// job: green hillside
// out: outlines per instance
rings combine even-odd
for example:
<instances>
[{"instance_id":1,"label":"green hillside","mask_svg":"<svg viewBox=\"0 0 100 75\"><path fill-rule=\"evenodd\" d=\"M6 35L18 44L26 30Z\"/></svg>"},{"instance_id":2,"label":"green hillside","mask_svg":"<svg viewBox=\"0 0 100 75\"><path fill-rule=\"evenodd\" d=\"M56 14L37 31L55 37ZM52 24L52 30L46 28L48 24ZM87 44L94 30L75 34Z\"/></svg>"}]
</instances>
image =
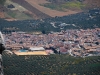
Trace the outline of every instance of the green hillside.
<instances>
[{"instance_id":1,"label":"green hillside","mask_svg":"<svg viewBox=\"0 0 100 75\"><path fill-rule=\"evenodd\" d=\"M57 55L41 56L21 56L11 55L3 54L3 59L4 71L5 75L100 75L100 57L98 56L94 57L78 58L72 57L68 55Z\"/></svg>"},{"instance_id":2,"label":"green hillside","mask_svg":"<svg viewBox=\"0 0 100 75\"><path fill-rule=\"evenodd\" d=\"M0 20L1 31L9 33L9 32L14 31L22 31L29 32L40 31L38 32L45 31L47 33L52 31L56 32L61 31L61 28L63 28L63 30L72 29L86 29L90 28L88 29L100 28L100 9L92 9L94 10L89 10L89 12L85 12L84 14L84 12L72 15L60 17L51 18L39 20L30 20L14 21L8 21L1 19ZM55 27L50 23L55 23L55 26L57 27ZM70 24L68 25L63 25L62 27L62 24ZM16 29L13 29L14 28Z\"/></svg>"},{"instance_id":3,"label":"green hillside","mask_svg":"<svg viewBox=\"0 0 100 75\"><path fill-rule=\"evenodd\" d=\"M13 11L8 10L6 13L6 17L10 17L9 16L18 20L22 20L33 19L31 16L29 16L26 14L17 10Z\"/></svg>"}]
</instances>

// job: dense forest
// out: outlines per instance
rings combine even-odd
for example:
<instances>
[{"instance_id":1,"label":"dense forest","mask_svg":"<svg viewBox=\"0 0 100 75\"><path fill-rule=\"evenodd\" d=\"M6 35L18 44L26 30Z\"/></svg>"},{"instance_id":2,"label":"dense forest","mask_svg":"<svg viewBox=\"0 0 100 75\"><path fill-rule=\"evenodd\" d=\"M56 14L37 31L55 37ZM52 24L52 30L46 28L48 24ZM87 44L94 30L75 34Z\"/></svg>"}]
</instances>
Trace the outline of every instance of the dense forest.
<instances>
[{"instance_id":1,"label":"dense forest","mask_svg":"<svg viewBox=\"0 0 100 75\"><path fill-rule=\"evenodd\" d=\"M96 28L100 28L100 9L92 9L94 10L90 10L86 12L83 12L72 15L60 17L51 18L38 20L29 20L13 21L8 21L1 19L0 20L0 30L4 31L4 32L19 31L24 31L28 32L32 31L30 32L35 31L43 31L47 32L54 31L59 31L69 29L89 29L87 28L91 29ZM55 25L55 27L51 24L54 23Z\"/></svg>"},{"instance_id":2,"label":"dense forest","mask_svg":"<svg viewBox=\"0 0 100 75\"><path fill-rule=\"evenodd\" d=\"M10 55L9 55L5 53L3 53L3 59L4 71L4 75L100 75L100 58L99 56L91 57L82 58L78 57L77 58L67 55L57 55L41 56L33 56L35 55L27 56L28 55L24 56Z\"/></svg>"}]
</instances>

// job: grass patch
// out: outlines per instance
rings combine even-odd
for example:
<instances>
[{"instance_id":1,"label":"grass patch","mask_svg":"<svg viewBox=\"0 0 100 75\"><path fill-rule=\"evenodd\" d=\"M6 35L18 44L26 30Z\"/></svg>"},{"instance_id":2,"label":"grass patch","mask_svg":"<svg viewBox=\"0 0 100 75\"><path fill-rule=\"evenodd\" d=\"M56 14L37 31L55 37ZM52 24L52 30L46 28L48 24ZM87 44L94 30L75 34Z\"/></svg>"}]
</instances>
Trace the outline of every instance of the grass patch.
<instances>
[{"instance_id":1,"label":"grass patch","mask_svg":"<svg viewBox=\"0 0 100 75\"><path fill-rule=\"evenodd\" d=\"M65 8L61 7L61 5L58 5L54 3L48 3L44 4L40 4L40 5L51 9L60 11L64 11L64 9Z\"/></svg>"},{"instance_id":2,"label":"grass patch","mask_svg":"<svg viewBox=\"0 0 100 75\"><path fill-rule=\"evenodd\" d=\"M77 2L66 2L66 3L61 5L61 7L69 9L70 8L71 10L71 8L75 9L73 8L77 9L81 9L85 7L85 5L80 2L76 1Z\"/></svg>"},{"instance_id":3,"label":"grass patch","mask_svg":"<svg viewBox=\"0 0 100 75\"><path fill-rule=\"evenodd\" d=\"M32 17L31 17L26 14L19 11L8 11L7 13L10 17L21 20L30 19L32 19Z\"/></svg>"},{"instance_id":4,"label":"grass patch","mask_svg":"<svg viewBox=\"0 0 100 75\"><path fill-rule=\"evenodd\" d=\"M13 18L15 18L16 14L15 12L9 11L6 13Z\"/></svg>"},{"instance_id":5,"label":"grass patch","mask_svg":"<svg viewBox=\"0 0 100 75\"><path fill-rule=\"evenodd\" d=\"M65 11L65 9L72 9L70 10L77 9L82 9L86 6L85 5L78 1L74 2L67 2L63 4L58 4L60 5L53 3L40 4L43 6L54 10L62 11Z\"/></svg>"},{"instance_id":6,"label":"grass patch","mask_svg":"<svg viewBox=\"0 0 100 75\"><path fill-rule=\"evenodd\" d=\"M28 19L32 19L33 18L23 13L17 13L16 17L14 18L22 20Z\"/></svg>"}]
</instances>

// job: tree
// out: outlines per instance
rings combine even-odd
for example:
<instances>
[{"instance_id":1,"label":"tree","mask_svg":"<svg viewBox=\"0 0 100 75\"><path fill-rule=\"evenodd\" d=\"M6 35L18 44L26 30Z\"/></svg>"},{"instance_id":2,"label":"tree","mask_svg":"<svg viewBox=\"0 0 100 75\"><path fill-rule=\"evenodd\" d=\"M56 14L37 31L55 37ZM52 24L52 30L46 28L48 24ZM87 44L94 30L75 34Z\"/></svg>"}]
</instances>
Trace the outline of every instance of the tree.
<instances>
[{"instance_id":1,"label":"tree","mask_svg":"<svg viewBox=\"0 0 100 75\"><path fill-rule=\"evenodd\" d=\"M7 1L5 0L0 0L0 4L5 5L3 4Z\"/></svg>"},{"instance_id":2,"label":"tree","mask_svg":"<svg viewBox=\"0 0 100 75\"><path fill-rule=\"evenodd\" d=\"M45 34L46 34L45 30L42 30L42 33Z\"/></svg>"}]
</instances>

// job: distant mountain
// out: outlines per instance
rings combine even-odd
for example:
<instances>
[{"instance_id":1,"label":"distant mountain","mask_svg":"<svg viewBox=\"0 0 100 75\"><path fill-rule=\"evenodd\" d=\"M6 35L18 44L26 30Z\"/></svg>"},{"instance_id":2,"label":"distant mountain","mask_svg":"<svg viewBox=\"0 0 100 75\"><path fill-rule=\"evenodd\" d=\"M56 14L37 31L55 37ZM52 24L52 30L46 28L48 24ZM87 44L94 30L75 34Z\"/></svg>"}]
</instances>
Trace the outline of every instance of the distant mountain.
<instances>
[{"instance_id":1,"label":"distant mountain","mask_svg":"<svg viewBox=\"0 0 100 75\"><path fill-rule=\"evenodd\" d=\"M100 7L100 0L0 0L0 18L3 18L9 20L19 20L34 19L41 19L53 17L59 16L59 17L68 15L73 14L74 14L85 11L89 9L98 8Z\"/></svg>"}]
</instances>

